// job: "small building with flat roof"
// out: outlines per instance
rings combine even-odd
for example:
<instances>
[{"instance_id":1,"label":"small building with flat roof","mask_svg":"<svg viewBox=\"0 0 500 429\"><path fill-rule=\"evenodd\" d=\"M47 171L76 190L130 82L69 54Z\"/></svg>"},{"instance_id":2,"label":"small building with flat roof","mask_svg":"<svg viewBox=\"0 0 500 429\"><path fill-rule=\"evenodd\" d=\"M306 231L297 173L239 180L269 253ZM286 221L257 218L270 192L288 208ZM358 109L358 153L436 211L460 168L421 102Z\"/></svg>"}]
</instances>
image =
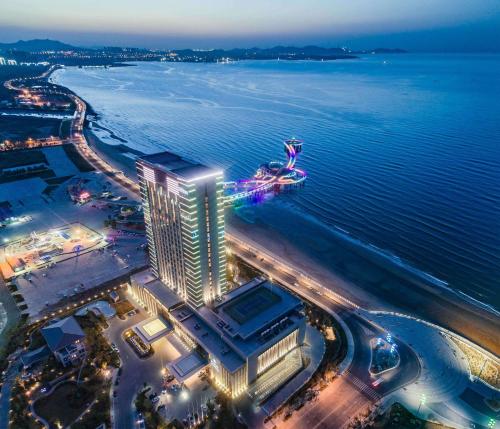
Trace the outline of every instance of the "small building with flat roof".
<instances>
[{"instance_id":1,"label":"small building with flat roof","mask_svg":"<svg viewBox=\"0 0 500 429\"><path fill-rule=\"evenodd\" d=\"M157 316L154 316L139 323L132 328L141 338L145 342L151 345L152 344L167 335L172 331L172 326L168 322Z\"/></svg>"}]
</instances>

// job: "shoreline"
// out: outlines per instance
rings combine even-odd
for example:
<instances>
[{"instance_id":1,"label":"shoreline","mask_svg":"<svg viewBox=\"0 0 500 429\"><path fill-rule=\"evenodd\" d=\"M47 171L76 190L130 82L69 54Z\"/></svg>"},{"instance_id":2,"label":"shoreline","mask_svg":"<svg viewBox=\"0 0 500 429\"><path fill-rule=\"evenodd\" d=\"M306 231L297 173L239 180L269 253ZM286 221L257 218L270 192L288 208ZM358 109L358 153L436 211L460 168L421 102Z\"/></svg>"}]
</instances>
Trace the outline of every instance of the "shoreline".
<instances>
[{"instance_id":1,"label":"shoreline","mask_svg":"<svg viewBox=\"0 0 500 429\"><path fill-rule=\"evenodd\" d=\"M446 283L440 286L438 278L418 276L398 264L387 264L382 255L371 254L365 249L356 248L355 244L342 243L343 249L337 249L331 242L341 242L326 226L314 225L310 230L315 230L316 244L312 251L307 252L296 244L309 241L310 236L300 236L300 228L290 228L296 232L294 237L289 228L279 232L260 220L253 222L247 222L233 213L228 215L228 231L238 234L285 259L292 265L299 267L333 290L345 296L369 310L398 311L414 317L421 318L455 332L480 345L497 356L500 356L500 345L495 340L500 329L500 319L497 311L461 292L448 287ZM106 132L117 141L116 145L104 142L91 128L85 128L84 133L93 149L117 170L122 170L129 178L136 180L134 156L142 153L126 146L122 140L113 137L113 131L98 125L99 115L90 107L96 117L95 128ZM356 258L344 261L346 252ZM355 274L362 282L349 277L346 273Z\"/></svg>"},{"instance_id":2,"label":"shoreline","mask_svg":"<svg viewBox=\"0 0 500 429\"><path fill-rule=\"evenodd\" d=\"M299 248L292 236L288 237L264 223L257 221L253 223L246 222L233 212L227 215L228 232L239 236L256 244L308 273L322 284L351 300L367 310L380 311L395 311L429 321L459 334L497 356L500 356L500 344L495 340L500 329L500 318L490 310L484 308L485 304L479 305L461 296L461 293L446 287L436 286L417 278L410 273L405 274L402 269L377 266L383 270L390 281L386 284L362 285L347 278L333 268L319 261ZM129 176L135 178L135 169L133 159L124 155L118 143L116 146L103 142L91 129L86 128L85 133L92 148L109 163ZM323 237L325 227L315 225L319 237ZM376 262L365 259L367 266L376 266Z\"/></svg>"},{"instance_id":3,"label":"shoreline","mask_svg":"<svg viewBox=\"0 0 500 429\"><path fill-rule=\"evenodd\" d=\"M256 223L249 225L240 220L235 220L233 215L228 227L228 232L241 235L294 266L310 275L326 287L353 301L365 309L372 311L385 311L401 313L417 318L426 320L458 334L479 345L498 357L500 353L500 345L496 340L500 327L500 319L493 313L460 297L454 291L429 285L422 282L411 282L395 274L390 274L391 278L400 277L400 282L396 285L391 284L368 286L353 282L301 250L293 241L268 226Z\"/></svg>"}]
</instances>

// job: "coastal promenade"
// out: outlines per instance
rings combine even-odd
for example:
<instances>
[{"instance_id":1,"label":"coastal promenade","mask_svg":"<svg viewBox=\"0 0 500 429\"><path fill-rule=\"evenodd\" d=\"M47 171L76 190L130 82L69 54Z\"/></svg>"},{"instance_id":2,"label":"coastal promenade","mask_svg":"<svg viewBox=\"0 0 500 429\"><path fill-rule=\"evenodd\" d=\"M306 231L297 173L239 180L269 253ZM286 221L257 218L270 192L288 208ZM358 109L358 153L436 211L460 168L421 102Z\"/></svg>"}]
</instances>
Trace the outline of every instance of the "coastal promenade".
<instances>
[{"instance_id":1,"label":"coastal promenade","mask_svg":"<svg viewBox=\"0 0 500 429\"><path fill-rule=\"evenodd\" d=\"M298 269L295 261L287 259L279 252L275 254L237 231L231 229L226 235L228 244L235 253L306 299L339 316L347 323L355 338L353 362L343 376L337 378L312 406L305 407L285 423L280 422L279 427L295 427L305 425L317 428L326 427L334 422L336 427L346 427L352 417L378 403L383 398L387 396L389 401L399 399L405 401L408 397L395 394L404 391L403 387L409 385L418 386L421 374L420 369L422 358L417 356L403 341L400 346L405 356L405 365L393 373L385 383L376 391L369 386L372 380L367 370L369 363L369 337L384 335L383 325L374 324L369 320L375 318L369 313L363 311L351 296L346 298L343 287L339 287L335 282L315 279L305 271ZM422 294L415 302L426 303L419 308L424 311L417 315L423 318L427 315L435 323L444 322L445 327L465 336L471 340L497 354L496 330L498 322L496 316L466 302L449 301L446 296L421 285L415 293ZM95 167L124 187L138 195L139 190L137 184L91 149L81 131L85 114L85 103L76 96L75 102L82 107L76 119L74 139L79 151ZM456 423L458 428L465 421L482 423L486 415L479 413L466 420L458 411L452 415L442 416L435 411L443 402L434 402L434 415L437 420L441 419L449 424ZM424 364L426 368L425 377L439 370L435 368L433 362L437 362L435 352L425 356ZM438 376L435 389L446 390L447 378ZM465 389L467 385L467 375L462 372L456 375L457 381ZM457 389L452 399L464 408L469 406L458 398L462 392ZM333 410L330 404L335 399L337 406ZM404 341L408 342L412 339L404 334ZM404 312L409 307L402 306ZM464 323L464 318L469 321Z\"/></svg>"},{"instance_id":2,"label":"coastal promenade","mask_svg":"<svg viewBox=\"0 0 500 429\"><path fill-rule=\"evenodd\" d=\"M367 386L370 382L370 375L368 371L370 355L369 344L369 339L361 325L366 322L352 319L351 328L356 331L355 339L357 344L351 344L352 348L351 352L356 352L350 369L342 379L334 384L329 390L329 395L323 395L321 401L322 407L316 407L316 412L310 415L311 419L320 423L330 416L331 412L328 407L323 407L334 397L338 397L338 393L346 389L350 392L337 401L341 409L350 410L330 418L336 418L336 424L340 427L347 423L350 418L362 409L377 402L383 396L376 393L366 394L372 390ZM81 155L96 168L130 191L139 194L138 185L104 160L90 148L82 132L85 115L85 103L78 97L72 96L77 108L72 129L75 130L72 134L77 148ZM387 385L386 389L394 390L416 378L419 372L418 360L412 354L410 350L406 348L408 359L406 370L399 370L393 382ZM355 308L354 303L343 300L339 296L339 301L334 305L325 306L324 303L319 305L336 315L350 307ZM228 234L227 238L232 248L236 241L236 236ZM278 279L291 289L293 285L284 278ZM375 329L373 335L383 335L382 331ZM309 296L309 300L318 304L315 296ZM351 318L351 314L347 312L342 317ZM327 416L323 415L328 412Z\"/></svg>"},{"instance_id":3,"label":"coastal promenade","mask_svg":"<svg viewBox=\"0 0 500 429\"><path fill-rule=\"evenodd\" d=\"M403 386L413 383L420 378L419 361L411 350L404 343L400 344L406 355L407 366L376 391L369 386L370 380L367 369L368 350L366 339L383 334L384 328L370 320L375 317L359 308L355 295L343 293L345 285L340 285L333 280L311 276L307 270L300 269L300 264L282 252L277 252L252 240L240 231L231 230L227 234L227 241L233 252L311 302L340 316L347 324L355 339L353 363L345 374L334 382L334 387L329 388L330 394L324 394L313 410L308 406L293 418L299 418L305 412L304 421L300 420L300 424L307 422L307 426L321 427L335 419L336 428L348 424L348 419L367 406L377 403L383 397L397 391ZM418 312L424 308L425 312L419 316L440 323L439 316L443 321L450 320L445 327L465 336L474 342L485 347L497 355L499 345L497 341L498 318L482 309L471 305L466 302L450 302L445 294L438 294L421 284L414 293L420 294L414 302ZM125 188L137 195L139 190L136 183L104 159L88 145L85 137L82 133L85 119L86 107L85 102L75 95L70 94L77 107L72 126L72 140L80 153L84 157L97 169ZM329 405L334 397L341 409L349 409L349 413L334 413ZM402 306L401 312L408 311L408 304ZM413 298L411 294L400 299ZM433 373L432 365L428 370Z\"/></svg>"}]
</instances>

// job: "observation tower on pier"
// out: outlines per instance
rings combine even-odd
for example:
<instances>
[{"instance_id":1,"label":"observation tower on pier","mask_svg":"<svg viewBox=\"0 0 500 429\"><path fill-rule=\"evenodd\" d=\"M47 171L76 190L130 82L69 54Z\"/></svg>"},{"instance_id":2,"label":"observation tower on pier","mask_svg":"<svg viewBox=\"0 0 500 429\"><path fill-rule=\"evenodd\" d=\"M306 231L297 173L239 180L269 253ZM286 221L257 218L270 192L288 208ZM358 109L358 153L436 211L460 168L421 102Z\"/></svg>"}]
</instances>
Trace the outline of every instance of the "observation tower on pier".
<instances>
[{"instance_id":1,"label":"observation tower on pier","mask_svg":"<svg viewBox=\"0 0 500 429\"><path fill-rule=\"evenodd\" d=\"M225 199L227 204L231 204L235 202L272 191L278 192L284 189L292 188L302 184L308 175L302 170L297 168L296 165L298 156L302 151L303 144L302 140L292 138L284 141L284 150L287 158L286 163L282 161L270 161L260 165L253 178L223 183L226 191Z\"/></svg>"}]
</instances>

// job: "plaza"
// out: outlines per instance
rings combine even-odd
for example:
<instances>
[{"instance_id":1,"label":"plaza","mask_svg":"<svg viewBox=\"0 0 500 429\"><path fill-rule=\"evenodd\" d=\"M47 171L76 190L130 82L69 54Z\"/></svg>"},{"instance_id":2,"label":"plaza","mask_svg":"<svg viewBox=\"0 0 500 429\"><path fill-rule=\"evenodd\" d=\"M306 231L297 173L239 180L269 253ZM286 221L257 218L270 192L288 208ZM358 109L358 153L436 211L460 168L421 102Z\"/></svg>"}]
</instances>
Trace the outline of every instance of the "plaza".
<instances>
[{"instance_id":1,"label":"plaza","mask_svg":"<svg viewBox=\"0 0 500 429\"><path fill-rule=\"evenodd\" d=\"M14 241L7 241L0 249L0 269L4 278L9 279L27 274L34 270L47 267L90 251L99 249L108 245L103 235L81 223L76 223L62 225L54 229L37 232L22 236Z\"/></svg>"},{"instance_id":2,"label":"plaza","mask_svg":"<svg viewBox=\"0 0 500 429\"><path fill-rule=\"evenodd\" d=\"M129 230L121 224L109 225L110 220L118 217L124 207L138 207L136 196L131 192L118 186L103 173L95 171L81 171L66 155L61 147L44 149L44 154L50 167L58 176L49 183L38 177L0 183L0 198L3 216L10 219L23 219L17 222L6 222L1 230L0 257L0 268L3 277L13 283L15 297L23 312L35 319L59 303L66 304L76 296L126 275L135 269L146 266L145 239L141 231ZM89 192L92 197L85 203L74 203L70 192L76 186Z\"/></svg>"}]
</instances>

